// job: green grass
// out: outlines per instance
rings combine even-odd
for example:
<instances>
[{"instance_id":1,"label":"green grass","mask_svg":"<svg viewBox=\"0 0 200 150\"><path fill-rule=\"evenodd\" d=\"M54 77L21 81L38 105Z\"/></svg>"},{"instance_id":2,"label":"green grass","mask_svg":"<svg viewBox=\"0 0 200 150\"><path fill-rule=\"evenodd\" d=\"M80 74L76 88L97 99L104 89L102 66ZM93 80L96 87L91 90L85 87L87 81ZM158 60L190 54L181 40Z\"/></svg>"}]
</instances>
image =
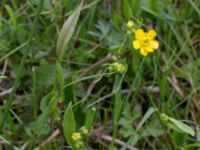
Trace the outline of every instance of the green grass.
<instances>
[{"instance_id":1,"label":"green grass","mask_svg":"<svg viewBox=\"0 0 200 150\"><path fill-rule=\"evenodd\" d=\"M199 93L200 85L200 54L199 50L200 46L200 4L198 0L162 0L112 0L108 1L92 0L85 0L81 5L81 1L75 0L52 1L24 0L7 1L3 0L0 4L0 124L0 149L33 149L39 147L43 150L52 149L107 149L150 149L154 150L167 149L197 149L200 145L199 137L200 111L200 97ZM159 49L145 57L132 48L133 34L126 34L126 23L130 20L134 21L137 27L146 30L153 28L158 32L157 39L160 44ZM114 62L113 56L128 69L122 74L107 70L109 65ZM82 140L73 141L72 136L74 132L80 133Z\"/></svg>"}]
</instances>

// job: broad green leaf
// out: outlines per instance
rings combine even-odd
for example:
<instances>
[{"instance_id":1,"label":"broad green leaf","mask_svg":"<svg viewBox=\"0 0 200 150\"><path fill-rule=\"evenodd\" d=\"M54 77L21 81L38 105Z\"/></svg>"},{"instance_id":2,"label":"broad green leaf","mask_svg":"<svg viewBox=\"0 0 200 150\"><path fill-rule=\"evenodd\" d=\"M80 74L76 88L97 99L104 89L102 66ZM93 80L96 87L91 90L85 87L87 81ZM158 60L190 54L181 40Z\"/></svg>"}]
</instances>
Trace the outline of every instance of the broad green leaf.
<instances>
[{"instance_id":1,"label":"broad green leaf","mask_svg":"<svg viewBox=\"0 0 200 150\"><path fill-rule=\"evenodd\" d=\"M66 46L71 38L75 30L77 22L78 22L78 20L80 13L83 3L83 0L80 5L78 7L73 13L67 20L64 24L60 31L59 36L58 34L57 47L57 56L59 61L61 61L66 49Z\"/></svg>"},{"instance_id":2,"label":"broad green leaf","mask_svg":"<svg viewBox=\"0 0 200 150\"><path fill-rule=\"evenodd\" d=\"M145 114L138 126L136 130L137 132L141 127L146 121L156 110L156 109L152 107L151 106Z\"/></svg>"},{"instance_id":3,"label":"broad green leaf","mask_svg":"<svg viewBox=\"0 0 200 150\"><path fill-rule=\"evenodd\" d=\"M97 109L94 108L90 109L90 110L87 114L84 125L84 127L88 129L89 131L91 129L92 125L92 124L94 120L96 110Z\"/></svg>"},{"instance_id":4,"label":"broad green leaf","mask_svg":"<svg viewBox=\"0 0 200 150\"><path fill-rule=\"evenodd\" d=\"M69 103L67 108L66 108L64 116L64 120L63 124L64 134L65 138L69 145L70 144L73 148L74 146L74 144L71 137L74 132L75 132L76 126L74 115L74 114L71 103Z\"/></svg>"}]
</instances>

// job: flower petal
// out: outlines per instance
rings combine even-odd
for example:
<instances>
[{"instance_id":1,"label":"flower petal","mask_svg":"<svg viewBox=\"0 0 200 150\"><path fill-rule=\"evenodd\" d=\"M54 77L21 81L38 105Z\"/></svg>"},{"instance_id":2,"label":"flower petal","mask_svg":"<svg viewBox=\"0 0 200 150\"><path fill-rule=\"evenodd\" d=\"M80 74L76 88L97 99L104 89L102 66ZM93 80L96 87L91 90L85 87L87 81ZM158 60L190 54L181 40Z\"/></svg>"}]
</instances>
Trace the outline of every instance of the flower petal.
<instances>
[{"instance_id":1,"label":"flower petal","mask_svg":"<svg viewBox=\"0 0 200 150\"><path fill-rule=\"evenodd\" d=\"M148 52L153 52L155 50L149 46L147 46L146 48L145 46L145 50Z\"/></svg>"},{"instance_id":2,"label":"flower petal","mask_svg":"<svg viewBox=\"0 0 200 150\"><path fill-rule=\"evenodd\" d=\"M142 30L144 29L139 29L135 31L135 36L136 40L145 40L145 36L146 36L144 31Z\"/></svg>"},{"instance_id":3,"label":"flower petal","mask_svg":"<svg viewBox=\"0 0 200 150\"><path fill-rule=\"evenodd\" d=\"M159 42L155 40L151 40L153 41L150 41L150 47L153 49L158 49L159 45Z\"/></svg>"},{"instance_id":4,"label":"flower petal","mask_svg":"<svg viewBox=\"0 0 200 150\"><path fill-rule=\"evenodd\" d=\"M139 49L141 46L140 41L136 40L132 42L134 43L132 43L133 45L134 50L135 49Z\"/></svg>"},{"instance_id":5,"label":"flower petal","mask_svg":"<svg viewBox=\"0 0 200 150\"><path fill-rule=\"evenodd\" d=\"M151 29L151 31L150 29L146 36L148 40L150 40L154 39L157 34L155 30Z\"/></svg>"},{"instance_id":6,"label":"flower petal","mask_svg":"<svg viewBox=\"0 0 200 150\"><path fill-rule=\"evenodd\" d=\"M146 51L144 47L143 46L140 50L141 55L146 56L147 56L148 52Z\"/></svg>"}]
</instances>

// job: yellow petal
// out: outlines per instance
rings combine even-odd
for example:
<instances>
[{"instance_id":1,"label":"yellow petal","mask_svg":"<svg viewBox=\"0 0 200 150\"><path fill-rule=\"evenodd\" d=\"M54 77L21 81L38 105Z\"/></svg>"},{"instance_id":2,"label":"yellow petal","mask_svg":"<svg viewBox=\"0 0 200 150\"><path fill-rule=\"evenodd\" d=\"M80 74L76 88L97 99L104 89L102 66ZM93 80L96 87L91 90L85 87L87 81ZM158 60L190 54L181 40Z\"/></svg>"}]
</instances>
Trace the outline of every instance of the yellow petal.
<instances>
[{"instance_id":1,"label":"yellow petal","mask_svg":"<svg viewBox=\"0 0 200 150\"><path fill-rule=\"evenodd\" d=\"M146 49L145 50L148 52L153 52L155 50L149 46L144 48Z\"/></svg>"},{"instance_id":2,"label":"yellow petal","mask_svg":"<svg viewBox=\"0 0 200 150\"><path fill-rule=\"evenodd\" d=\"M146 36L144 31L142 30L144 29L139 29L135 31L135 36L136 40L145 40L145 36Z\"/></svg>"},{"instance_id":3,"label":"yellow petal","mask_svg":"<svg viewBox=\"0 0 200 150\"><path fill-rule=\"evenodd\" d=\"M150 40L154 39L157 34L155 30L151 29L147 34L147 36L146 36L148 40Z\"/></svg>"},{"instance_id":4,"label":"yellow petal","mask_svg":"<svg viewBox=\"0 0 200 150\"><path fill-rule=\"evenodd\" d=\"M132 43L133 45L134 50L135 49L139 49L141 46L140 41L136 40L132 42L134 43Z\"/></svg>"},{"instance_id":5,"label":"yellow petal","mask_svg":"<svg viewBox=\"0 0 200 150\"><path fill-rule=\"evenodd\" d=\"M146 56L147 56L148 52L146 51L144 47L143 46L140 50L141 55Z\"/></svg>"},{"instance_id":6,"label":"yellow petal","mask_svg":"<svg viewBox=\"0 0 200 150\"><path fill-rule=\"evenodd\" d=\"M159 42L155 40L151 40L153 41L150 41L150 47L153 49L158 49L159 45Z\"/></svg>"}]
</instances>

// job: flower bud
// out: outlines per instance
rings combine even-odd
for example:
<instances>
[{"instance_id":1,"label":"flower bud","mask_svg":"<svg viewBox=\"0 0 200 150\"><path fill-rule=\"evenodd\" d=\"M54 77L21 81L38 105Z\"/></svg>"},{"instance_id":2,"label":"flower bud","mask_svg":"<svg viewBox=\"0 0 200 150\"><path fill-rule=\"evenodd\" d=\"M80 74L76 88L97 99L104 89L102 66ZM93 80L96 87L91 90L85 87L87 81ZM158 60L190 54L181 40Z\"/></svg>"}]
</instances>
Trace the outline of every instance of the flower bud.
<instances>
[{"instance_id":1,"label":"flower bud","mask_svg":"<svg viewBox=\"0 0 200 150\"><path fill-rule=\"evenodd\" d=\"M77 132L74 132L72 135L72 140L76 142L77 140L78 142L81 138L81 134Z\"/></svg>"},{"instance_id":2,"label":"flower bud","mask_svg":"<svg viewBox=\"0 0 200 150\"><path fill-rule=\"evenodd\" d=\"M129 20L127 23L127 28L129 29L133 29L133 28L135 25L133 21Z\"/></svg>"}]
</instances>

